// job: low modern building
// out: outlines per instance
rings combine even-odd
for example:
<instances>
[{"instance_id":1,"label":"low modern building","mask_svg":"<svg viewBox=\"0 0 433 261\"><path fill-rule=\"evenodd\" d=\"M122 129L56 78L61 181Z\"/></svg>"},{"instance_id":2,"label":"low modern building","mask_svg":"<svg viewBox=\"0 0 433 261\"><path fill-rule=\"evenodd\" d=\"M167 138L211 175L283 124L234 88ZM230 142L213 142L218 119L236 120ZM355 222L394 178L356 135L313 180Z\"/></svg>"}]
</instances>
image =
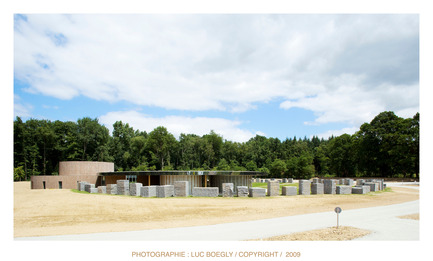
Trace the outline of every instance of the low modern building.
<instances>
[{"instance_id":1,"label":"low modern building","mask_svg":"<svg viewBox=\"0 0 433 261\"><path fill-rule=\"evenodd\" d=\"M245 186L252 187L252 178L256 176L263 176L268 174L262 172L248 171L126 171L124 172L100 172L101 180L101 185L112 184L116 184L117 180L128 180L131 182L136 182L141 183L145 186L158 185L174 185L174 181L189 181L189 186L190 194L192 194L192 187L219 187L219 191L222 192L222 183L233 183L235 191L237 186Z\"/></svg>"},{"instance_id":2,"label":"low modern building","mask_svg":"<svg viewBox=\"0 0 433 261\"><path fill-rule=\"evenodd\" d=\"M118 180L128 180L131 182L136 182L141 183L145 186L158 185L174 185L174 181L188 181L189 185L190 195L193 187L219 187L219 191L222 192L222 183L233 183L235 191L237 186L246 186L251 187L253 177L268 175L262 172L246 171L132 171L114 172L114 163L110 162L69 161L64 161L59 163L59 176L31 176L31 189L75 189L80 181L85 181L95 185L96 187L111 184L116 184Z\"/></svg>"}]
</instances>

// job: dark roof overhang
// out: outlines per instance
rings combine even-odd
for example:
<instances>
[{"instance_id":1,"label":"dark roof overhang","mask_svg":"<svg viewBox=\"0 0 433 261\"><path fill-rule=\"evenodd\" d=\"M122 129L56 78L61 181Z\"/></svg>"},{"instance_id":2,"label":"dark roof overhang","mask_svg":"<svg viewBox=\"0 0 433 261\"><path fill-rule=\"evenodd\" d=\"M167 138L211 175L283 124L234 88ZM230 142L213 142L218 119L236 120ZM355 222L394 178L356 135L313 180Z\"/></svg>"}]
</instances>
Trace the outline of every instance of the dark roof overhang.
<instances>
[{"instance_id":1,"label":"dark roof overhang","mask_svg":"<svg viewBox=\"0 0 433 261\"><path fill-rule=\"evenodd\" d=\"M146 176L153 175L198 175L196 176L206 175L210 175L233 176L264 176L269 175L264 172L252 171L118 171L116 172L100 172L99 174L103 176L124 175L138 175L136 176L144 175Z\"/></svg>"}]
</instances>

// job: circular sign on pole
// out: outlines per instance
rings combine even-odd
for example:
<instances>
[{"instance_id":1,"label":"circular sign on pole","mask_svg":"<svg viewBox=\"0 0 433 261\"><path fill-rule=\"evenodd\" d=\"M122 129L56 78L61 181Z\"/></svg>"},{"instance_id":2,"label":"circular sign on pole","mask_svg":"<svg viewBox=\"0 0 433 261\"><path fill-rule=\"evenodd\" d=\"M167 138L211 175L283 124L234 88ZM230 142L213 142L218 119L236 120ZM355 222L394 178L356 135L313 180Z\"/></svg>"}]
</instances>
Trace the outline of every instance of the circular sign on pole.
<instances>
[{"instance_id":1,"label":"circular sign on pole","mask_svg":"<svg viewBox=\"0 0 433 261\"><path fill-rule=\"evenodd\" d=\"M334 210L337 214L337 230L339 226L339 214L341 213L342 209L340 207L336 207Z\"/></svg>"}]
</instances>

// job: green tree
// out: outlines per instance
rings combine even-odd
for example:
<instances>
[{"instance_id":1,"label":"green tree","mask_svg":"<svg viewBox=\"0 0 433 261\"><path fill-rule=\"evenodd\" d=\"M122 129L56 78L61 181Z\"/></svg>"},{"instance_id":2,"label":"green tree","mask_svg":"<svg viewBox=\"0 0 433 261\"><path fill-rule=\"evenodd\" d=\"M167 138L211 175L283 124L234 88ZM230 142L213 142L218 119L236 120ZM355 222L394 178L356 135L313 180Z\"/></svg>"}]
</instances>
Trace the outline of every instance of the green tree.
<instances>
[{"instance_id":1,"label":"green tree","mask_svg":"<svg viewBox=\"0 0 433 261\"><path fill-rule=\"evenodd\" d=\"M29 177L35 175L39 175L41 172L41 166L42 164L41 159L42 159L40 151L41 138L39 136L37 131L41 124L41 120L30 119L26 121L25 125L23 145L25 147L24 152L25 153L24 158L24 163L25 167L26 177Z\"/></svg>"},{"instance_id":2,"label":"green tree","mask_svg":"<svg viewBox=\"0 0 433 261\"><path fill-rule=\"evenodd\" d=\"M105 145L108 141L109 136L108 129L104 126L100 125L98 119L93 119L86 117L78 120L77 123L77 139L81 149L81 160L96 160L101 151L97 151L97 147Z\"/></svg>"},{"instance_id":3,"label":"green tree","mask_svg":"<svg viewBox=\"0 0 433 261\"><path fill-rule=\"evenodd\" d=\"M211 169L212 163L214 159L215 155L212 144L208 140L204 138L197 139L197 143L195 143L195 149L198 155L199 164L201 168L202 169L207 170Z\"/></svg>"},{"instance_id":4,"label":"green tree","mask_svg":"<svg viewBox=\"0 0 433 261\"><path fill-rule=\"evenodd\" d=\"M270 173L272 177L283 177L287 167L285 162L283 160L279 159L275 159L272 163L272 165L270 169Z\"/></svg>"},{"instance_id":5,"label":"green tree","mask_svg":"<svg viewBox=\"0 0 433 261\"><path fill-rule=\"evenodd\" d=\"M145 154L146 144L146 139L145 137L140 135L141 136L136 136L131 139L130 144L130 149L132 157L132 160L131 165L134 166L139 166L146 162Z\"/></svg>"},{"instance_id":6,"label":"green tree","mask_svg":"<svg viewBox=\"0 0 433 261\"><path fill-rule=\"evenodd\" d=\"M359 169L370 176L392 177L398 175L408 175L418 172L417 167L419 156L419 116L418 112L412 119L403 119L395 115L393 112L387 111L379 114L369 123L364 123L355 135L356 150L358 155Z\"/></svg>"},{"instance_id":7,"label":"green tree","mask_svg":"<svg viewBox=\"0 0 433 261\"><path fill-rule=\"evenodd\" d=\"M420 147L419 140L419 131L420 133L419 124L419 113L416 113L410 121L410 124L408 124L409 128L409 140L408 138L409 148L408 157L410 157L410 163L408 168L409 168L408 172L410 173L414 173L416 178L419 178L419 145Z\"/></svg>"},{"instance_id":8,"label":"green tree","mask_svg":"<svg viewBox=\"0 0 433 261\"><path fill-rule=\"evenodd\" d=\"M252 161L247 162L245 166L248 171L257 171L257 165L255 161L251 160Z\"/></svg>"},{"instance_id":9,"label":"green tree","mask_svg":"<svg viewBox=\"0 0 433 261\"><path fill-rule=\"evenodd\" d=\"M356 173L356 166L357 166L355 158L355 152L353 147L352 138L350 134L344 134L331 140L329 144L329 169L331 173L335 173L337 177L354 177Z\"/></svg>"},{"instance_id":10,"label":"green tree","mask_svg":"<svg viewBox=\"0 0 433 261\"><path fill-rule=\"evenodd\" d=\"M273 176L280 177L284 175L297 178L308 178L315 174L322 175L336 175L340 177L354 176L419 177L419 113L408 119L400 118L392 112L381 112L369 123L364 123L358 132L351 136L346 134L326 140L314 136L310 139L306 137L302 139L288 138L281 142L278 138L269 138L257 135L244 143L228 141L213 131L201 137L193 134L181 134L178 141L163 127L156 128L150 133L136 131L126 123L118 121L113 125L113 132L111 137L107 128L99 123L97 119L83 118L75 122L67 122L30 119L24 122L18 116L14 122L14 180L28 180L29 176L44 174L49 175L58 171L58 162L64 160L85 160L114 161L116 168L125 170L136 169L184 169L257 170L269 173Z\"/></svg>"},{"instance_id":11,"label":"green tree","mask_svg":"<svg viewBox=\"0 0 433 261\"><path fill-rule=\"evenodd\" d=\"M26 127L21 118L19 117L18 116L14 122L14 167L16 168L20 166L24 167L23 168L24 176L24 180L28 179L27 178L26 173L27 175L28 153L26 141L28 140Z\"/></svg>"},{"instance_id":12,"label":"green tree","mask_svg":"<svg viewBox=\"0 0 433 261\"><path fill-rule=\"evenodd\" d=\"M276 157L271 153L270 144L269 140L265 136L256 135L255 137L250 139L245 145L243 152L245 154L244 158L244 162L247 162L251 160L255 161L259 168L264 167L269 168L273 161Z\"/></svg>"},{"instance_id":13,"label":"green tree","mask_svg":"<svg viewBox=\"0 0 433 261\"><path fill-rule=\"evenodd\" d=\"M47 155L47 150L53 150L55 146L56 136L52 125L50 121L44 120L42 120L40 125L37 129L37 134L39 137L42 144L42 151L43 151L42 155L43 161L42 160L43 168L42 174L45 175L47 174L47 164L52 162L48 162Z\"/></svg>"},{"instance_id":14,"label":"green tree","mask_svg":"<svg viewBox=\"0 0 433 261\"><path fill-rule=\"evenodd\" d=\"M239 162L245 162L246 147L244 143L235 142L231 141L225 140L222 146L221 160L223 158L228 162L235 160Z\"/></svg>"},{"instance_id":15,"label":"green tree","mask_svg":"<svg viewBox=\"0 0 433 261\"><path fill-rule=\"evenodd\" d=\"M75 161L77 160L81 160L82 154L81 146L78 139L78 127L76 122L69 121L67 122L56 121L54 124L54 130L56 134L57 139L56 152L56 157L53 159L58 161L67 160L71 160Z\"/></svg>"},{"instance_id":16,"label":"green tree","mask_svg":"<svg viewBox=\"0 0 433 261\"><path fill-rule=\"evenodd\" d=\"M34 144L28 147L28 158L25 160L28 161L29 169L27 170L29 174L28 176L30 176L39 175L41 172L39 166L40 165L39 163L41 158L37 144Z\"/></svg>"},{"instance_id":17,"label":"green tree","mask_svg":"<svg viewBox=\"0 0 433 261\"><path fill-rule=\"evenodd\" d=\"M327 144L323 143L318 146L319 147L314 148L315 154L314 152L314 156L313 163L315 168L315 172L320 176L325 176L330 174L329 172L329 168L330 160L328 154L328 149Z\"/></svg>"},{"instance_id":18,"label":"green tree","mask_svg":"<svg viewBox=\"0 0 433 261\"><path fill-rule=\"evenodd\" d=\"M230 163L230 170L237 171L244 171L246 170L245 167L241 166L239 162L236 160L231 160Z\"/></svg>"},{"instance_id":19,"label":"green tree","mask_svg":"<svg viewBox=\"0 0 433 261\"><path fill-rule=\"evenodd\" d=\"M298 159L298 172L297 176L300 178L306 179L310 179L314 174L313 156L310 153L306 152L299 156Z\"/></svg>"},{"instance_id":20,"label":"green tree","mask_svg":"<svg viewBox=\"0 0 433 261\"><path fill-rule=\"evenodd\" d=\"M23 167L24 166L21 166L14 168L14 181L20 181L25 180L25 173Z\"/></svg>"},{"instance_id":21,"label":"green tree","mask_svg":"<svg viewBox=\"0 0 433 261\"><path fill-rule=\"evenodd\" d=\"M217 170L225 171L230 170L231 170L229 165L227 161L223 158L224 159L221 159L216 168L217 168Z\"/></svg>"},{"instance_id":22,"label":"green tree","mask_svg":"<svg viewBox=\"0 0 433 261\"><path fill-rule=\"evenodd\" d=\"M131 161L133 162L136 160L131 160L131 155L129 151L131 147L131 141L134 136L135 138L135 130L126 123L125 124L121 121L117 121L113 124L113 128L112 139L110 140L109 147L110 154L114 158L114 162L117 169L128 170L132 167L131 165Z\"/></svg>"},{"instance_id":23,"label":"green tree","mask_svg":"<svg viewBox=\"0 0 433 261\"><path fill-rule=\"evenodd\" d=\"M197 146L195 144L199 142L197 141L201 138L196 135L192 134L182 134L180 135L179 148L178 146L180 161L180 168L185 170L189 169L193 169L200 166L200 164L198 161L198 155L196 151Z\"/></svg>"},{"instance_id":24,"label":"green tree","mask_svg":"<svg viewBox=\"0 0 433 261\"><path fill-rule=\"evenodd\" d=\"M308 179L312 177L314 173L313 156L307 152L303 152L300 156L296 157L293 157L288 160L286 164L287 168L287 177L292 177L300 179Z\"/></svg>"},{"instance_id":25,"label":"green tree","mask_svg":"<svg viewBox=\"0 0 433 261\"><path fill-rule=\"evenodd\" d=\"M154 156L158 161L159 169L164 169L165 164L170 165L170 153L176 142L176 140L172 134L168 132L165 127L159 126L149 133L147 144L148 149Z\"/></svg>"},{"instance_id":26,"label":"green tree","mask_svg":"<svg viewBox=\"0 0 433 261\"><path fill-rule=\"evenodd\" d=\"M212 147L212 151L211 156L209 159L209 164L210 168L213 168L219 160L221 158L222 152L223 140L221 136L217 134L212 130L209 134L203 136L203 139L207 141Z\"/></svg>"}]
</instances>

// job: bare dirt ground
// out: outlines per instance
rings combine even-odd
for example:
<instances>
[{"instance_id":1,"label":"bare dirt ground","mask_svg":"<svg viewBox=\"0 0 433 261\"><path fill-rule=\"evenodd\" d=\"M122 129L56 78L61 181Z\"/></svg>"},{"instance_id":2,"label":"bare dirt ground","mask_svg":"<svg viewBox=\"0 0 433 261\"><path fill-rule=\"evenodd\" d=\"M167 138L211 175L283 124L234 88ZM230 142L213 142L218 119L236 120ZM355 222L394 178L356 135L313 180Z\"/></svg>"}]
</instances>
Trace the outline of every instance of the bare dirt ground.
<instances>
[{"instance_id":1,"label":"bare dirt ground","mask_svg":"<svg viewBox=\"0 0 433 261\"><path fill-rule=\"evenodd\" d=\"M286 235L270 237L271 238L257 239L253 241L342 241L353 240L353 239L365 236L371 233L370 231L352 227L348 226L341 226L337 228L335 227L308 231L304 232L294 233Z\"/></svg>"},{"instance_id":2,"label":"bare dirt ground","mask_svg":"<svg viewBox=\"0 0 433 261\"><path fill-rule=\"evenodd\" d=\"M400 203L419 199L419 191L406 188L393 187L391 192L383 192L364 195L332 195L284 196L260 198L195 198L191 197L183 198L146 198L99 194L88 194L76 193L69 190L30 190L30 182L14 182L14 237L74 234L168 228L190 226L194 226L262 219L302 214L332 211L337 205L344 210Z\"/></svg>"}]
</instances>

